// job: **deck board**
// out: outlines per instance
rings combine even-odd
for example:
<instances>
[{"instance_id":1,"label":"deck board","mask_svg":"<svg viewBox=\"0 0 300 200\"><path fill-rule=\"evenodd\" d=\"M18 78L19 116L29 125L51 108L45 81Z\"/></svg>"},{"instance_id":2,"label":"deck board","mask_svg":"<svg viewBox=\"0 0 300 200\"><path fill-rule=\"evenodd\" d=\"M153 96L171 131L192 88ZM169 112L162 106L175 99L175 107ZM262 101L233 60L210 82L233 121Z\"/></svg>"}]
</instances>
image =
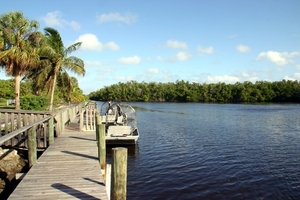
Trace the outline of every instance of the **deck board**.
<instances>
[{"instance_id":1,"label":"deck board","mask_svg":"<svg viewBox=\"0 0 300 200\"><path fill-rule=\"evenodd\" d=\"M78 118L71 124L39 158L37 163L33 166L10 196L9 199L90 199L108 199L106 190L100 168L97 156L97 146L95 138L96 137L95 132L79 132L77 128Z\"/></svg>"}]
</instances>

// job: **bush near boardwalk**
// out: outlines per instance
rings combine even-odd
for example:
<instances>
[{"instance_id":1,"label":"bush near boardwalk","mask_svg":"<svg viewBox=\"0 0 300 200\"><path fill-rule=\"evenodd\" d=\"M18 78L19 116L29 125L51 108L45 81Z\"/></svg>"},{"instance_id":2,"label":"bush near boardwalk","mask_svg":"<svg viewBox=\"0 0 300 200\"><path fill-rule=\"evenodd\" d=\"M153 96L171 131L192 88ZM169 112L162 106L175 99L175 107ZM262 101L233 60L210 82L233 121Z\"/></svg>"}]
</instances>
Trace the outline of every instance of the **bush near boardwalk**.
<instances>
[{"instance_id":1,"label":"bush near boardwalk","mask_svg":"<svg viewBox=\"0 0 300 200\"><path fill-rule=\"evenodd\" d=\"M26 110L42 110L40 111L46 110L49 105L49 98L48 98L44 96L37 96L31 95L27 95L23 97L21 97L20 101L21 109Z\"/></svg>"}]
</instances>

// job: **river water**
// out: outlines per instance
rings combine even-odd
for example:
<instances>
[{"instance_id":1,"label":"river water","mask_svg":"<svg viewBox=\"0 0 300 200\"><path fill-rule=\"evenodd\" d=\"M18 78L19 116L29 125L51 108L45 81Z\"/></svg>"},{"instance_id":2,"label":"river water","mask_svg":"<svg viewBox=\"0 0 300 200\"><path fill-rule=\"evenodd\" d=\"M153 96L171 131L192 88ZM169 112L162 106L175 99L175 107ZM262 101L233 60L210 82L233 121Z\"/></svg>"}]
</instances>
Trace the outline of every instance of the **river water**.
<instances>
[{"instance_id":1,"label":"river water","mask_svg":"<svg viewBox=\"0 0 300 200\"><path fill-rule=\"evenodd\" d=\"M211 104L189 103L129 103L136 109L140 136L137 147L129 148L128 168L127 196L128 200L137 199L161 199L165 200L182 199L300 199L300 104Z\"/></svg>"}]
</instances>

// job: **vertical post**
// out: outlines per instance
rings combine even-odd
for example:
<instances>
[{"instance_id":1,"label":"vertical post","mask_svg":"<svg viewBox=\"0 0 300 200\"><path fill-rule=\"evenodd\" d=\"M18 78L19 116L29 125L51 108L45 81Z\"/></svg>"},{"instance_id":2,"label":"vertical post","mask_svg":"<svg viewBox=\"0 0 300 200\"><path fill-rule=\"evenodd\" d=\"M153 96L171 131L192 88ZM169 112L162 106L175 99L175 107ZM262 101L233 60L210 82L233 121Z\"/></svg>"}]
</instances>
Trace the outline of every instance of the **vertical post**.
<instances>
[{"instance_id":1,"label":"vertical post","mask_svg":"<svg viewBox=\"0 0 300 200\"><path fill-rule=\"evenodd\" d=\"M49 134L48 136L49 146L54 143L54 121L53 117L51 117L48 122L48 130Z\"/></svg>"},{"instance_id":2,"label":"vertical post","mask_svg":"<svg viewBox=\"0 0 300 200\"><path fill-rule=\"evenodd\" d=\"M105 174L107 178L106 178L105 182L106 190L109 198L110 200L111 188L111 164L107 164L106 168L106 172Z\"/></svg>"},{"instance_id":3,"label":"vertical post","mask_svg":"<svg viewBox=\"0 0 300 200\"><path fill-rule=\"evenodd\" d=\"M60 111L60 119L61 127L60 125L61 129L61 132L59 133L62 133L64 129L63 115L63 113L64 112Z\"/></svg>"},{"instance_id":4,"label":"vertical post","mask_svg":"<svg viewBox=\"0 0 300 200\"><path fill-rule=\"evenodd\" d=\"M83 113L81 110L80 115L80 125L79 129L81 129L78 131L83 131Z\"/></svg>"},{"instance_id":5,"label":"vertical post","mask_svg":"<svg viewBox=\"0 0 300 200\"><path fill-rule=\"evenodd\" d=\"M59 114L55 115L56 122L55 127L56 136L57 138L60 134L61 133L60 120Z\"/></svg>"},{"instance_id":6,"label":"vertical post","mask_svg":"<svg viewBox=\"0 0 300 200\"><path fill-rule=\"evenodd\" d=\"M96 119L95 119L97 115L97 110L95 109L93 109L93 130L95 130L96 126ZM99 117L100 117L100 116L99 115Z\"/></svg>"},{"instance_id":7,"label":"vertical post","mask_svg":"<svg viewBox=\"0 0 300 200\"><path fill-rule=\"evenodd\" d=\"M35 125L29 129L28 132L28 155L29 167L31 167L36 163L37 159L37 149L36 132L36 125Z\"/></svg>"},{"instance_id":8,"label":"vertical post","mask_svg":"<svg viewBox=\"0 0 300 200\"><path fill-rule=\"evenodd\" d=\"M119 147L112 149L112 155L111 176L111 200L122 200L126 199L127 189L127 148Z\"/></svg>"},{"instance_id":9,"label":"vertical post","mask_svg":"<svg viewBox=\"0 0 300 200\"><path fill-rule=\"evenodd\" d=\"M95 129L96 133L96 137L97 145L99 141L99 137L100 131L99 133L100 130L101 118L98 113L97 111L95 114L95 119L96 125ZM99 155L98 156L99 158Z\"/></svg>"},{"instance_id":10,"label":"vertical post","mask_svg":"<svg viewBox=\"0 0 300 200\"><path fill-rule=\"evenodd\" d=\"M88 127L89 123L89 111L86 106L85 110L85 114L84 117L85 123L84 124L85 130L89 130L89 125Z\"/></svg>"},{"instance_id":11,"label":"vertical post","mask_svg":"<svg viewBox=\"0 0 300 200\"><path fill-rule=\"evenodd\" d=\"M8 134L9 130L8 129L8 123L9 125L8 118L8 114L9 113L5 112L5 134ZM8 145L9 145L9 142L7 141L3 144Z\"/></svg>"},{"instance_id":12,"label":"vertical post","mask_svg":"<svg viewBox=\"0 0 300 200\"><path fill-rule=\"evenodd\" d=\"M101 169L105 171L103 173L104 179L104 183L106 180L106 148L105 131L105 124L101 124L101 120L100 122L99 133L99 146L98 146L100 158L99 157L100 165Z\"/></svg>"},{"instance_id":13,"label":"vertical post","mask_svg":"<svg viewBox=\"0 0 300 200\"><path fill-rule=\"evenodd\" d=\"M106 176L106 149L105 132L105 124L102 124L101 122L101 118L96 111L95 115L96 113L96 135L98 151L98 157L101 169L102 170L104 170L103 174L104 180L105 182Z\"/></svg>"},{"instance_id":14,"label":"vertical post","mask_svg":"<svg viewBox=\"0 0 300 200\"><path fill-rule=\"evenodd\" d=\"M68 107L67 110L67 118L68 126L71 122L70 111L70 107ZM70 104L70 103L69 102L69 104Z\"/></svg>"}]
</instances>

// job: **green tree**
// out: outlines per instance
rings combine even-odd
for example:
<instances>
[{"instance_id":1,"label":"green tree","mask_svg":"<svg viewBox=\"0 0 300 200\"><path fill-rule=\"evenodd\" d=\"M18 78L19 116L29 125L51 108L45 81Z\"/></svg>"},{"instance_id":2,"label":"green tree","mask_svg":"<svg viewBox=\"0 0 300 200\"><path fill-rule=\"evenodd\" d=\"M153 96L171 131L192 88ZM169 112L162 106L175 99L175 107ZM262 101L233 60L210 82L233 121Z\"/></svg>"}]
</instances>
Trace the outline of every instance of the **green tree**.
<instances>
[{"instance_id":1,"label":"green tree","mask_svg":"<svg viewBox=\"0 0 300 200\"><path fill-rule=\"evenodd\" d=\"M14 11L1 15L0 20L0 64L2 68L4 68L7 74L15 78L15 109L20 109L20 84L21 78L24 74L30 68L37 66L40 60L39 51L38 47L39 47L42 41L42 34L36 30L39 28L39 23L34 20L31 21L24 16L22 12L18 11Z\"/></svg>"},{"instance_id":2,"label":"green tree","mask_svg":"<svg viewBox=\"0 0 300 200\"><path fill-rule=\"evenodd\" d=\"M85 99L85 95L84 95L82 90L80 89L77 79L75 77L71 77L72 89L71 95L70 98L71 102L75 102L75 103L84 101Z\"/></svg>"},{"instance_id":3,"label":"green tree","mask_svg":"<svg viewBox=\"0 0 300 200\"><path fill-rule=\"evenodd\" d=\"M14 80L12 79L8 79L10 80L0 80L0 86L1 84L0 91L0 100L1 98L6 99L10 99L14 98Z\"/></svg>"},{"instance_id":4,"label":"green tree","mask_svg":"<svg viewBox=\"0 0 300 200\"><path fill-rule=\"evenodd\" d=\"M72 84L71 79L67 71L71 71L76 74L84 76L85 72L84 64L83 60L77 57L73 56L68 56L73 52L79 49L81 45L81 42L78 42L69 46L70 47L64 47L62 39L58 31L52 28L48 27L44 29L45 31L45 36L47 40L47 45L51 48L45 52L45 56L48 62L49 63L42 68L44 69L37 74L41 77L46 77L46 85L50 94L50 105L49 109L51 112L53 108L54 94L57 82L57 80L60 80L60 84L63 84L67 89L67 93L70 94L72 90Z\"/></svg>"}]
</instances>

